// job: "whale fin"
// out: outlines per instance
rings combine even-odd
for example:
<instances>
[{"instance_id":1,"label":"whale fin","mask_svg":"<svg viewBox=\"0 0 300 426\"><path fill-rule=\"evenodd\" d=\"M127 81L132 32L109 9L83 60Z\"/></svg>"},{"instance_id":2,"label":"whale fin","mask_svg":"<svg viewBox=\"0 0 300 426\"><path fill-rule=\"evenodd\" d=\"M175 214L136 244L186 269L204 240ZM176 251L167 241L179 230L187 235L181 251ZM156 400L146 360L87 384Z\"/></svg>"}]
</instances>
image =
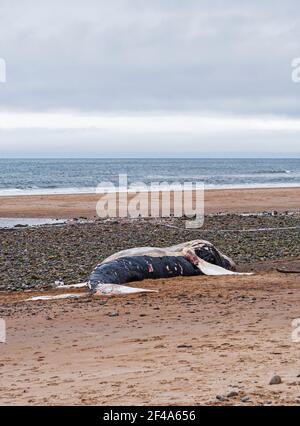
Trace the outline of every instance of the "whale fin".
<instances>
[{"instance_id":1,"label":"whale fin","mask_svg":"<svg viewBox=\"0 0 300 426\"><path fill-rule=\"evenodd\" d=\"M159 292L156 290L146 289L140 288L136 288L123 285L115 284L98 284L97 287L96 291L94 294L95 296L102 295L111 295L126 294L130 294L146 292Z\"/></svg>"},{"instance_id":2,"label":"whale fin","mask_svg":"<svg viewBox=\"0 0 300 426\"><path fill-rule=\"evenodd\" d=\"M216 265L210 263L200 258L199 257L199 262L195 265L199 268L204 275L212 276L233 275L239 275L250 276L254 274L252 273L248 273L238 272L232 271Z\"/></svg>"},{"instance_id":3,"label":"whale fin","mask_svg":"<svg viewBox=\"0 0 300 426\"><path fill-rule=\"evenodd\" d=\"M199 268L201 272L205 275L211 276L234 275L253 275L253 273L241 273L230 270L214 264L208 262L201 258L202 257L197 256L194 250L189 248L185 248L183 251L184 256L188 260L194 265Z\"/></svg>"},{"instance_id":4,"label":"whale fin","mask_svg":"<svg viewBox=\"0 0 300 426\"><path fill-rule=\"evenodd\" d=\"M61 294L50 296L35 296L25 300L26 301L41 301L54 300L58 300L72 298L78 298L90 296L90 293L64 293L66 294Z\"/></svg>"}]
</instances>

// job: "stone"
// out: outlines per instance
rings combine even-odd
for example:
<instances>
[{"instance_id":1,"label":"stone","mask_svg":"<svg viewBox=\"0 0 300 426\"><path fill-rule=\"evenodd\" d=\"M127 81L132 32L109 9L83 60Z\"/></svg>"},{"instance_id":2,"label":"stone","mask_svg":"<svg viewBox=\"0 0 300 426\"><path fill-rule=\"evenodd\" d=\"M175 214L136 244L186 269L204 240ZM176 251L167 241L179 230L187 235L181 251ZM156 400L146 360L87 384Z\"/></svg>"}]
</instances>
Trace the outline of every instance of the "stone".
<instances>
[{"instance_id":1,"label":"stone","mask_svg":"<svg viewBox=\"0 0 300 426\"><path fill-rule=\"evenodd\" d=\"M274 385L281 384L282 382L282 380L280 376L278 375L274 375L271 379L269 383L270 385Z\"/></svg>"},{"instance_id":2,"label":"stone","mask_svg":"<svg viewBox=\"0 0 300 426\"><path fill-rule=\"evenodd\" d=\"M112 312L107 315L111 317L115 317L119 316L119 313L118 312Z\"/></svg>"},{"instance_id":3,"label":"stone","mask_svg":"<svg viewBox=\"0 0 300 426\"><path fill-rule=\"evenodd\" d=\"M236 391L232 391L230 392L226 395L228 398L237 397L238 396L238 392Z\"/></svg>"},{"instance_id":4,"label":"stone","mask_svg":"<svg viewBox=\"0 0 300 426\"><path fill-rule=\"evenodd\" d=\"M226 401L226 398L222 395L216 395L216 399L220 401Z\"/></svg>"}]
</instances>

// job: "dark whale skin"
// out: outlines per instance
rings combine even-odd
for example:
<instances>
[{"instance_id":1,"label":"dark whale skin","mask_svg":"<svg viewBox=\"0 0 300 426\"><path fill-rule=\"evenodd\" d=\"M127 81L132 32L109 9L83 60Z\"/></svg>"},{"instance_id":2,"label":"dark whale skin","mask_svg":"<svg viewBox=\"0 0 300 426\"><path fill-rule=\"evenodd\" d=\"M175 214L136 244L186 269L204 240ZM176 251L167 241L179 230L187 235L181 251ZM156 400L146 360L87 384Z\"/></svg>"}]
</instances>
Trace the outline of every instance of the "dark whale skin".
<instances>
[{"instance_id":1,"label":"dark whale skin","mask_svg":"<svg viewBox=\"0 0 300 426\"><path fill-rule=\"evenodd\" d=\"M143 255L145 256L132 256L124 257L105 263L98 265L91 274L88 283L91 291L96 291L98 284L125 284L134 281L141 281L145 279L171 278L178 276L193 276L202 274L199 269L183 256L169 256L157 257Z\"/></svg>"},{"instance_id":2,"label":"dark whale skin","mask_svg":"<svg viewBox=\"0 0 300 426\"><path fill-rule=\"evenodd\" d=\"M204 260L209 263L222 267L229 270L233 270L236 268L233 268L228 259L221 254L214 246L210 245L203 245L203 247L195 249L195 254L200 258Z\"/></svg>"}]
</instances>

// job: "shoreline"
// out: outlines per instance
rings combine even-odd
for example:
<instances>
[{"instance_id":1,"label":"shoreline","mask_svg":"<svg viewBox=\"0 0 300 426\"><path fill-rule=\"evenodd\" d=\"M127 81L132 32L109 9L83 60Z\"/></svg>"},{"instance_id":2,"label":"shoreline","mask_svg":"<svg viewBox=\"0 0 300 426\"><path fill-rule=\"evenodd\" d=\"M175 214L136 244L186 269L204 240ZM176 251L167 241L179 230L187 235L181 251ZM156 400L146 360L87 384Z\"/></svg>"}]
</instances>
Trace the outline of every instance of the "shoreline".
<instances>
[{"instance_id":1,"label":"shoreline","mask_svg":"<svg viewBox=\"0 0 300 426\"><path fill-rule=\"evenodd\" d=\"M0 189L0 200L4 197L40 196L53 196L84 195L102 194L98 192L96 187L80 188L82 187L67 187L65 188L57 188L52 190L44 188L35 189ZM300 188L300 183L290 184L283 185L283 183L270 185L270 184L245 185L241 184L233 185L216 186L204 185L205 191L249 190L278 189L287 189ZM124 190L117 190L110 192L112 193L121 194L126 192L129 194L133 194L139 191L143 192L143 188L131 188ZM167 187L158 188L150 186L149 193L163 192L167 190ZM181 186L177 189L180 190ZM104 189L102 193L105 193Z\"/></svg>"},{"instance_id":2,"label":"shoreline","mask_svg":"<svg viewBox=\"0 0 300 426\"><path fill-rule=\"evenodd\" d=\"M85 217L89 219L96 218L96 205L99 200L104 194L56 194L52 195L32 195L0 196L0 218L29 218L70 219L77 217ZM230 213L254 213L268 211L276 211L280 212L289 211L295 212L300 210L300 187L281 187L281 188L229 189L211 189L205 190L205 214ZM128 201L133 198L134 194L128 192ZM173 201L173 195L171 192L171 204ZM115 193L117 200L120 194ZM152 192L151 197L158 193ZM192 198L195 200L195 191Z\"/></svg>"}]
</instances>

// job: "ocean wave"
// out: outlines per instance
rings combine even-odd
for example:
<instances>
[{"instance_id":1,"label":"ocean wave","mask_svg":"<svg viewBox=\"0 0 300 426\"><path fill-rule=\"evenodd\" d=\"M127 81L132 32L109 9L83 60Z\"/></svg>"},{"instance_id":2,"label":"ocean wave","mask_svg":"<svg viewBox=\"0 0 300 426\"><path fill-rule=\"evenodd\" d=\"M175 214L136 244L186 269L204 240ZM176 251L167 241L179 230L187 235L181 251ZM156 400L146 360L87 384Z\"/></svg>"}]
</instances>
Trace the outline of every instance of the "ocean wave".
<instances>
[{"instance_id":1,"label":"ocean wave","mask_svg":"<svg viewBox=\"0 0 300 426\"><path fill-rule=\"evenodd\" d=\"M120 190L116 187L114 191L112 188L82 187L76 187L70 188L70 187L51 189L39 188L41 189L23 189L23 190L15 188L6 189L0 188L0 197L7 196L55 195L97 194L125 192L142 192L146 189L142 187L129 188L128 191ZM212 183L208 183L204 184L204 189L247 189L270 188L287 188L300 187L300 181L298 182L289 183L283 182L247 183L220 183L216 184ZM148 188L149 192L162 191L166 191L170 189L169 186L161 186L159 187ZM177 186L179 188L173 187L173 190L182 190L182 186Z\"/></svg>"},{"instance_id":2,"label":"ocean wave","mask_svg":"<svg viewBox=\"0 0 300 426\"><path fill-rule=\"evenodd\" d=\"M254 175L259 174L289 174L293 172L289 170L283 170L279 169L277 170L258 170L251 173L252 174Z\"/></svg>"}]
</instances>

